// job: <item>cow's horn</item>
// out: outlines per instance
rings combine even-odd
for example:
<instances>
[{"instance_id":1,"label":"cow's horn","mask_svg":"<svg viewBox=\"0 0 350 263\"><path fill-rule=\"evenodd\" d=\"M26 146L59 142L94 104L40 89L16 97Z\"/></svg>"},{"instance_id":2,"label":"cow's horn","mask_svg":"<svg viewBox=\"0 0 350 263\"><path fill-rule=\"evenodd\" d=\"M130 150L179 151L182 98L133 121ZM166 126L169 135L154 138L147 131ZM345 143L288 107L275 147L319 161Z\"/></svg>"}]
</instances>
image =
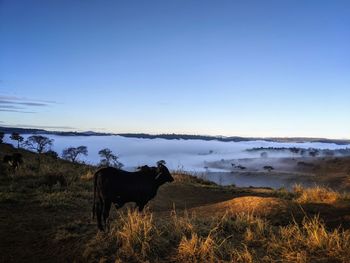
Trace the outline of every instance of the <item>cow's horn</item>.
<instances>
[{"instance_id":1,"label":"cow's horn","mask_svg":"<svg viewBox=\"0 0 350 263\"><path fill-rule=\"evenodd\" d=\"M156 181L161 175L161 173L160 173L155 177Z\"/></svg>"}]
</instances>

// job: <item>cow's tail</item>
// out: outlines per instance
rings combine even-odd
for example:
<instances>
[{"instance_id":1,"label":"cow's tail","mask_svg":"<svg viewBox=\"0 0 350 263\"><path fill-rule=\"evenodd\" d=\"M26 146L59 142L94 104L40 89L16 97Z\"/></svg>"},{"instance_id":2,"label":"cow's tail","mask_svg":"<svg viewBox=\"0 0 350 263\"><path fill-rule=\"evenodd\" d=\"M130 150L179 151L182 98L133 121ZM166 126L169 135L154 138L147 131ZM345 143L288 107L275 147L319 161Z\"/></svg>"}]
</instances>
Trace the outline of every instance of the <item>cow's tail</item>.
<instances>
[{"instance_id":1,"label":"cow's tail","mask_svg":"<svg viewBox=\"0 0 350 263\"><path fill-rule=\"evenodd\" d=\"M98 173L97 171L94 175L94 195L93 200L92 215L92 219L94 219L95 215L96 199L96 195L97 183Z\"/></svg>"}]
</instances>

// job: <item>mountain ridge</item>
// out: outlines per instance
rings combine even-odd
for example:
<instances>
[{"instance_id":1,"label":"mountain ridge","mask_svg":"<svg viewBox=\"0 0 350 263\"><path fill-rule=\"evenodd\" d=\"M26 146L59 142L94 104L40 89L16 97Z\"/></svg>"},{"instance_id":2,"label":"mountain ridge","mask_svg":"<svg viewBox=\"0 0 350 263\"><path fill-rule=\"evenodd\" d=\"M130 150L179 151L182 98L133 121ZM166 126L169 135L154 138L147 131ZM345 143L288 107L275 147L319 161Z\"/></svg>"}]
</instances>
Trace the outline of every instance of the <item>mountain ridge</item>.
<instances>
[{"instance_id":1,"label":"mountain ridge","mask_svg":"<svg viewBox=\"0 0 350 263\"><path fill-rule=\"evenodd\" d=\"M231 136L214 136L208 135L174 134L176 133L168 134L158 134L136 133L108 133L89 131L78 132L76 131L50 131L43 129L23 128L4 126L0 126L0 131L6 133L10 133L17 132L21 134L49 134L63 136L113 136L117 135L119 136L132 138L153 139L160 138L170 140L176 139L193 140L203 140L207 141L214 140L225 142L255 141L258 140L270 141L279 142L313 142L330 143L334 143L339 145L343 145L350 144L350 139L336 139L304 137L253 137Z\"/></svg>"}]
</instances>

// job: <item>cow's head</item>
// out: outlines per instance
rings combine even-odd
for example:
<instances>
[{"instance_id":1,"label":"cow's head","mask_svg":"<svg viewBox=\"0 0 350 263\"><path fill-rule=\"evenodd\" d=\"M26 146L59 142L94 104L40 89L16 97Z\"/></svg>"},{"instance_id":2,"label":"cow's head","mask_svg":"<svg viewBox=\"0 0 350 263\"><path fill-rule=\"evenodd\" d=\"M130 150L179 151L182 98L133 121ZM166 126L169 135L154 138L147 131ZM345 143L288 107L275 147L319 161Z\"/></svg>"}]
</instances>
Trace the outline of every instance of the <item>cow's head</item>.
<instances>
[{"instance_id":1,"label":"cow's head","mask_svg":"<svg viewBox=\"0 0 350 263\"><path fill-rule=\"evenodd\" d=\"M155 179L159 184L163 184L167 182L173 182L174 180L174 179L171 175L167 167L164 165L165 163L164 161L161 161L157 162L157 171L156 169L157 174L155 178Z\"/></svg>"}]
</instances>

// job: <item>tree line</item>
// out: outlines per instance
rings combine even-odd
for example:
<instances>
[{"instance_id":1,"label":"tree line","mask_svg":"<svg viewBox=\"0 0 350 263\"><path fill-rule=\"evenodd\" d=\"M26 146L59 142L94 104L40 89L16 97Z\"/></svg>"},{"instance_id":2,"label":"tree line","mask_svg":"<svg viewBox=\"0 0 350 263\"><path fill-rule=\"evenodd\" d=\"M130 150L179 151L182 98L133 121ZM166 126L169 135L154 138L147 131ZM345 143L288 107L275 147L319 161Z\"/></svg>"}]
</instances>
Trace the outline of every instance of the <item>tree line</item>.
<instances>
[{"instance_id":1,"label":"tree line","mask_svg":"<svg viewBox=\"0 0 350 263\"><path fill-rule=\"evenodd\" d=\"M334 150L328 149L307 148L289 147L254 147L256 148L251 148L246 150L246 151L251 152L261 152L261 157L265 158L268 154L268 152L281 152L288 151L292 153L293 154L304 157L308 156L312 157L323 156L327 157L340 156L350 156L350 148L332 149Z\"/></svg>"},{"instance_id":2,"label":"tree line","mask_svg":"<svg viewBox=\"0 0 350 263\"><path fill-rule=\"evenodd\" d=\"M59 154L51 149L53 145L54 140L42 135L35 135L29 136L25 141L23 136L16 132L14 132L10 135L10 139L17 142L17 147L18 149L22 147L27 149L31 151L37 152L39 155L43 154L51 156L54 158L59 158ZM79 157L88 155L88 151L87 147L82 145L77 147L68 147L62 150L61 158L71 162L75 163L79 161ZM118 168L122 168L123 164L119 161L119 157L112 152L109 148L103 148L98 153L101 159L100 160L99 166L110 166ZM5 133L0 131L0 143L3 143Z\"/></svg>"}]
</instances>

